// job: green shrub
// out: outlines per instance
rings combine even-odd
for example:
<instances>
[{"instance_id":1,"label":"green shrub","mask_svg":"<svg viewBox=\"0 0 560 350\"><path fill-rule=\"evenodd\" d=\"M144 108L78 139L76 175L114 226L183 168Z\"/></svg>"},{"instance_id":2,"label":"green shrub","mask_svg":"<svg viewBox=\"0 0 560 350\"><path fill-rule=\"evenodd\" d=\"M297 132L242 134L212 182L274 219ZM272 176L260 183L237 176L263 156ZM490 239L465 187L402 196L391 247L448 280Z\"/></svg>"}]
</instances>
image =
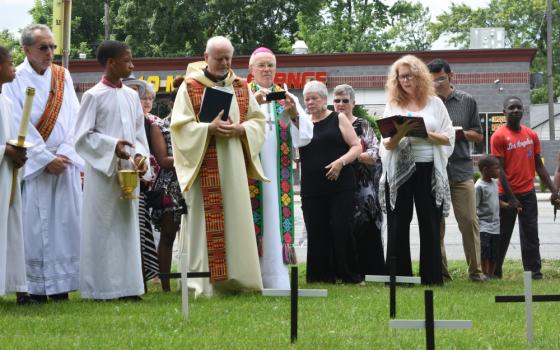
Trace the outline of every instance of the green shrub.
<instances>
[{"instance_id":1,"label":"green shrub","mask_svg":"<svg viewBox=\"0 0 560 350\"><path fill-rule=\"evenodd\" d=\"M473 174L473 181L476 183L477 180L480 179L481 175L481 173L477 171L476 170Z\"/></svg>"}]
</instances>

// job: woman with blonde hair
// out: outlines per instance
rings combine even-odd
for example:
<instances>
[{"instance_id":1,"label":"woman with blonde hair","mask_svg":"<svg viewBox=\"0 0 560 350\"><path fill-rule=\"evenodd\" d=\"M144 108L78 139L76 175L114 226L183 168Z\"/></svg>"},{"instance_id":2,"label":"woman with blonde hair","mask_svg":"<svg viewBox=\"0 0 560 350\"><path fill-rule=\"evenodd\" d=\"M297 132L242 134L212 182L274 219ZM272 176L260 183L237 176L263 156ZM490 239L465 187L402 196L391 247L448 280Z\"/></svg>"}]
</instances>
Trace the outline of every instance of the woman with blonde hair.
<instances>
[{"instance_id":1,"label":"woman with blonde hair","mask_svg":"<svg viewBox=\"0 0 560 350\"><path fill-rule=\"evenodd\" d=\"M446 170L447 161L453 150L455 134L449 115L443 103L435 94L431 76L424 62L411 54L402 57L391 66L386 85L388 100L383 117L397 115L421 117L427 130L427 137L412 137L406 135L418 126L411 120L399 125L395 124L397 131L393 136L384 139L380 148L383 170L380 182L380 198L382 209L387 212L388 241L387 254L387 262L392 257L396 258L396 271L398 275L411 276L412 272L409 238L414 203L416 207L420 234L420 274L423 284L442 284L441 263L441 252L439 244L440 226L442 215L447 216L450 206L450 193Z\"/></svg>"}]
</instances>

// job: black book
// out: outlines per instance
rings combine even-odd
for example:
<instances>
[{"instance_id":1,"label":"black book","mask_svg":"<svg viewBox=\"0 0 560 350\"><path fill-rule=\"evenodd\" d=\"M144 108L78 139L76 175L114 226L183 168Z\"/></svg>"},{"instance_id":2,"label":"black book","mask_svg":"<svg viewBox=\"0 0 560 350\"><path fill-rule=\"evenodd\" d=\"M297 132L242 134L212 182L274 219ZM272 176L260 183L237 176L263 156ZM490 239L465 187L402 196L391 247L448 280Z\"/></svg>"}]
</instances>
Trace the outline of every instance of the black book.
<instances>
[{"instance_id":1,"label":"black book","mask_svg":"<svg viewBox=\"0 0 560 350\"><path fill-rule=\"evenodd\" d=\"M460 126L455 126L454 128L455 132L455 136L456 140L462 140L466 139L463 128Z\"/></svg>"},{"instance_id":2,"label":"black book","mask_svg":"<svg viewBox=\"0 0 560 350\"><path fill-rule=\"evenodd\" d=\"M229 112L233 96L232 92L225 91L220 89L207 87L204 92L202 99L202 102L199 115L199 121L202 122L211 123L221 110L225 111L221 119L225 121L228 121Z\"/></svg>"},{"instance_id":3,"label":"black book","mask_svg":"<svg viewBox=\"0 0 560 350\"><path fill-rule=\"evenodd\" d=\"M397 131L395 127L394 123L398 124L402 124L408 120L413 120L416 127L409 132L406 136L420 137L425 138L427 137L427 132L424 121L422 117L396 115L394 116L386 117L377 120L378 127L383 138L392 137Z\"/></svg>"}]
</instances>

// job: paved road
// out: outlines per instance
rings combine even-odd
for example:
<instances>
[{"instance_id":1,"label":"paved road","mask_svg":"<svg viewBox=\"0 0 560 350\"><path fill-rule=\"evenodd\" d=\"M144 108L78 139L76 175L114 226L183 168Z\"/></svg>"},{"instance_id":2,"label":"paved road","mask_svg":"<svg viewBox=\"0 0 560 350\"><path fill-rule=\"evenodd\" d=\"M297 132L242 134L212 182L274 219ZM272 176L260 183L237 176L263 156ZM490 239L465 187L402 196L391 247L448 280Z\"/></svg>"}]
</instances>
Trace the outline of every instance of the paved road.
<instances>
[{"instance_id":1,"label":"paved road","mask_svg":"<svg viewBox=\"0 0 560 350\"><path fill-rule=\"evenodd\" d=\"M553 212L552 207L548 201L549 194L539 194L538 193L539 226L539 234L541 246L541 257L544 259L560 259L560 211L556 224L553 220ZM461 237L459 230L452 211L446 221L446 236L445 240L447 256L449 260L465 260ZM299 263L306 261L307 247L306 234L301 211L301 203L299 197L296 197L295 209L296 213L295 222L296 220L296 251ZM414 216L411 226L411 254L414 261L419 259L419 233L416 217ZM507 258L512 259L521 259L521 254L519 241L518 226L516 224L508 252ZM386 231L384 231L384 242L386 245Z\"/></svg>"}]
</instances>

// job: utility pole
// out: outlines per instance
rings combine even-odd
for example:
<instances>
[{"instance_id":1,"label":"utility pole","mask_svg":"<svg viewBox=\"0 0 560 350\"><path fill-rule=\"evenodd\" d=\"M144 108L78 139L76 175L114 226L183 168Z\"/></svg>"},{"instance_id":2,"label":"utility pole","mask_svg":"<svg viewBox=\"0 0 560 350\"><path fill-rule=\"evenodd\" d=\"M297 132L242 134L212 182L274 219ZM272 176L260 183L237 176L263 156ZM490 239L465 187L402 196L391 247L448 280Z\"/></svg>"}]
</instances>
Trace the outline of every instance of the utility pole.
<instances>
[{"instance_id":1,"label":"utility pole","mask_svg":"<svg viewBox=\"0 0 560 350\"><path fill-rule=\"evenodd\" d=\"M110 16L109 0L105 0L104 3L104 22L105 36L105 40L109 40L110 38L110 21L109 14Z\"/></svg>"},{"instance_id":2,"label":"utility pole","mask_svg":"<svg viewBox=\"0 0 560 350\"><path fill-rule=\"evenodd\" d=\"M69 64L70 46L71 18L71 14L72 0L64 0L63 15L64 20L63 23L63 50L62 63L63 67L68 68Z\"/></svg>"},{"instance_id":3,"label":"utility pole","mask_svg":"<svg viewBox=\"0 0 560 350\"><path fill-rule=\"evenodd\" d=\"M555 132L554 109L553 79L553 73L552 66L553 68L552 41L552 0L547 0L547 36L546 40L547 44L547 72L548 102L549 124L549 133L551 141L555 140Z\"/></svg>"}]
</instances>

